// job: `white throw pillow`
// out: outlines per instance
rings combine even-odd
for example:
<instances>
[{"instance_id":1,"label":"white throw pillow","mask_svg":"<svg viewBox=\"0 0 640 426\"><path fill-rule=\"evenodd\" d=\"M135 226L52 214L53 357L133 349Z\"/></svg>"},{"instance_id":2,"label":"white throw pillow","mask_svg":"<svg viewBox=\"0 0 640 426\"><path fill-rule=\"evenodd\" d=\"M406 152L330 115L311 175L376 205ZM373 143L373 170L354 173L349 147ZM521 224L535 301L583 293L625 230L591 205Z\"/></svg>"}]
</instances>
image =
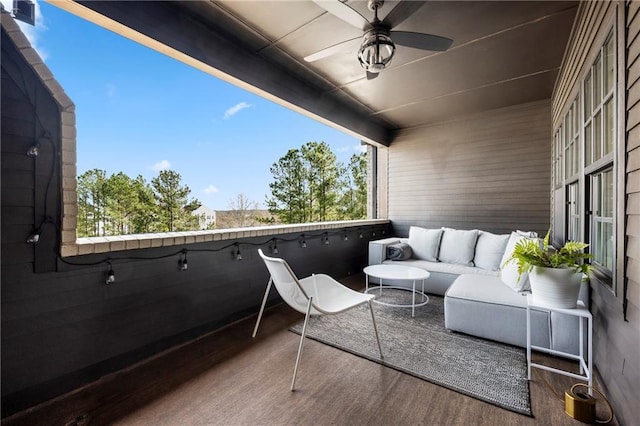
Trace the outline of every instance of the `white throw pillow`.
<instances>
[{"instance_id":1,"label":"white throw pillow","mask_svg":"<svg viewBox=\"0 0 640 426\"><path fill-rule=\"evenodd\" d=\"M408 244L410 245L413 252L413 256L418 259L437 262L438 250L442 233L442 229L428 229L412 226L410 226Z\"/></svg>"},{"instance_id":2,"label":"white throw pillow","mask_svg":"<svg viewBox=\"0 0 640 426\"><path fill-rule=\"evenodd\" d=\"M504 255L506 247L510 237L510 234L498 235L483 231L480 231L478 236L473 263L477 267L488 270L497 271L501 269L501 261Z\"/></svg>"},{"instance_id":3,"label":"white throw pillow","mask_svg":"<svg viewBox=\"0 0 640 426\"><path fill-rule=\"evenodd\" d=\"M503 256L501 260L501 280L507 285L517 292L521 292L530 290L530 286L528 274L524 274L519 277L517 264L515 261L506 263L511 257L516 244L521 240L528 238L516 232L512 232L510 236Z\"/></svg>"},{"instance_id":4,"label":"white throw pillow","mask_svg":"<svg viewBox=\"0 0 640 426\"><path fill-rule=\"evenodd\" d=\"M532 238L537 238L538 236L537 232L533 231L526 231L516 230L515 232L520 235L525 237Z\"/></svg>"},{"instance_id":5,"label":"white throw pillow","mask_svg":"<svg viewBox=\"0 0 640 426\"><path fill-rule=\"evenodd\" d=\"M444 232L442 238L438 255L438 259L442 262L450 263L469 266L473 266L473 261L478 234L478 230L457 230L448 228L444 228Z\"/></svg>"}]
</instances>

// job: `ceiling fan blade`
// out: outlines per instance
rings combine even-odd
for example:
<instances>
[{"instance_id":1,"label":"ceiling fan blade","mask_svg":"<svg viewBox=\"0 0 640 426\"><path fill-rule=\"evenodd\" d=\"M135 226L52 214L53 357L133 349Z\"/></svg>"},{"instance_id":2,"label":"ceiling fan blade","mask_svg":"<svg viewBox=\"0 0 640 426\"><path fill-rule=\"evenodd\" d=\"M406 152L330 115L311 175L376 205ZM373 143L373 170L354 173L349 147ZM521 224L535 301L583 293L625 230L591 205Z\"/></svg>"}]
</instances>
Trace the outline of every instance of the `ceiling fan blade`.
<instances>
[{"instance_id":1,"label":"ceiling fan blade","mask_svg":"<svg viewBox=\"0 0 640 426\"><path fill-rule=\"evenodd\" d=\"M394 28L403 22L413 14L424 5L424 2L416 1L405 1L407 0L399 2L397 6L392 9L383 20L382 23L383 27L391 29Z\"/></svg>"},{"instance_id":2,"label":"ceiling fan blade","mask_svg":"<svg viewBox=\"0 0 640 426\"><path fill-rule=\"evenodd\" d=\"M377 78L379 74L380 73L372 73L368 71L366 71L366 74L367 80L371 80Z\"/></svg>"},{"instance_id":3,"label":"ceiling fan blade","mask_svg":"<svg viewBox=\"0 0 640 426\"><path fill-rule=\"evenodd\" d=\"M338 0L313 0L316 4L330 13L348 23L362 30L369 29L371 26L368 20L359 13L347 5Z\"/></svg>"},{"instance_id":4,"label":"ceiling fan blade","mask_svg":"<svg viewBox=\"0 0 640 426\"><path fill-rule=\"evenodd\" d=\"M332 55L343 52L356 51L363 37L358 37L353 39L347 40L326 48L303 58L307 62L314 62Z\"/></svg>"},{"instance_id":5,"label":"ceiling fan blade","mask_svg":"<svg viewBox=\"0 0 640 426\"><path fill-rule=\"evenodd\" d=\"M452 44L453 40L445 37L421 33L398 31L391 31L390 35L395 44L424 50L439 51L446 51Z\"/></svg>"}]
</instances>

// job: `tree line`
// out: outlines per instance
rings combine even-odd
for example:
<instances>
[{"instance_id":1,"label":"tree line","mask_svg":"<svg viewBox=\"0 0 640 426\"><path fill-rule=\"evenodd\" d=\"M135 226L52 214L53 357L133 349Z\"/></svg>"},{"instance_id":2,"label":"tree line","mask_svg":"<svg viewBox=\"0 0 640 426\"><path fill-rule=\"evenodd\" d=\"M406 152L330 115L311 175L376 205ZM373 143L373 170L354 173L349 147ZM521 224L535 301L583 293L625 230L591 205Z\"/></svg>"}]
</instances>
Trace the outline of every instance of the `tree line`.
<instances>
[{"instance_id":1,"label":"tree line","mask_svg":"<svg viewBox=\"0 0 640 426\"><path fill-rule=\"evenodd\" d=\"M367 183L366 178L366 157L364 153L352 155L348 164L340 163L326 142L309 142L296 149L291 149L270 168L273 180L269 185L271 194L266 197L266 204L271 217L247 217L257 211L258 203L241 194L229 202L231 216L238 214L244 227L249 223L300 223L337 220L353 220L366 218ZM77 224L77 236L83 237L194 230L200 229L200 217L193 213L201 204L198 199L190 197L191 189L181 182L181 174L172 170L163 170L148 183L140 174L134 179L122 172L107 176L106 170L92 169L79 176L77 180L78 207Z\"/></svg>"},{"instance_id":2,"label":"tree line","mask_svg":"<svg viewBox=\"0 0 640 426\"><path fill-rule=\"evenodd\" d=\"M325 142L308 142L298 149L291 149L270 168L273 180L269 185L272 194L267 197L266 203L270 212L278 217L282 223L297 223L318 222L334 220L353 220L366 218L367 183L366 178L366 155L362 153L352 155L347 166L338 161L336 156Z\"/></svg>"},{"instance_id":3,"label":"tree line","mask_svg":"<svg viewBox=\"0 0 640 426\"><path fill-rule=\"evenodd\" d=\"M77 182L78 204L77 227L77 236L82 237L193 230L198 229L199 218L192 214L201 204L196 198L189 198L190 188L182 183L180 174L172 170L163 170L149 183L140 175L135 178L131 178L121 171L107 177L106 170L92 169L79 176Z\"/></svg>"}]
</instances>

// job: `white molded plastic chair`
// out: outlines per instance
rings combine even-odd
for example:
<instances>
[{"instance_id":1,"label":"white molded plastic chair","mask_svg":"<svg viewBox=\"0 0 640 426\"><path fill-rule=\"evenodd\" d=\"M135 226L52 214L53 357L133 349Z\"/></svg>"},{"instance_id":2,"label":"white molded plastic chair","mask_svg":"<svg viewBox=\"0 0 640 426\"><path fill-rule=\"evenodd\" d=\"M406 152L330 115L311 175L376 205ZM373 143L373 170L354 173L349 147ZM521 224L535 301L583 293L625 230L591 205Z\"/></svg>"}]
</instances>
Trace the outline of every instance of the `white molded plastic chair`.
<instances>
[{"instance_id":1,"label":"white molded plastic chair","mask_svg":"<svg viewBox=\"0 0 640 426\"><path fill-rule=\"evenodd\" d=\"M255 337L257 332L272 283L275 284L277 290L286 303L299 312L305 314L304 322L291 384L291 390L293 392L308 321L310 315L326 315L337 314L360 305L367 303L370 310L381 360L383 357L374 314L370 301L376 296L357 292L343 285L327 275L321 274L315 274L306 278L298 279L284 259L268 257L263 254L262 250L258 250L271 275L262 303L252 337Z\"/></svg>"}]
</instances>

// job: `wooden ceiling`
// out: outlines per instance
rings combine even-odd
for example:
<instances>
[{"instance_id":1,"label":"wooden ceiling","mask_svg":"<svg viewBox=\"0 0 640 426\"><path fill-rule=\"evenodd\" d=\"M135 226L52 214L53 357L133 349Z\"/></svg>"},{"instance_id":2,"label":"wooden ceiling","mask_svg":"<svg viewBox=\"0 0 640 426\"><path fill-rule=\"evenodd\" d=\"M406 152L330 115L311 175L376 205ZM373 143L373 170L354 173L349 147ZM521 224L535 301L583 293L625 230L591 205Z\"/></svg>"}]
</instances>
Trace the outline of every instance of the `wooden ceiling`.
<instances>
[{"instance_id":1,"label":"wooden ceiling","mask_svg":"<svg viewBox=\"0 0 640 426\"><path fill-rule=\"evenodd\" d=\"M331 90L343 92L364 105L371 113L384 119L394 128L407 128L445 119L450 116L543 99L550 97L578 5L574 2L488 2L429 1L396 29L405 31L424 32L448 37L455 41L447 52L432 52L399 46L389 69L383 71L377 79L368 81L356 58L356 51L340 54L309 64L303 64L332 83ZM266 55L280 56L280 50L297 60L329 46L361 35L362 31L328 13L312 2L267 2L226 1L209 5L222 9L265 37L265 43L254 48ZM364 16L373 17L363 1L349 1L350 5ZM380 11L381 18L399 2L385 2Z\"/></svg>"},{"instance_id":2,"label":"wooden ceiling","mask_svg":"<svg viewBox=\"0 0 640 426\"><path fill-rule=\"evenodd\" d=\"M89 8L168 45L244 83L261 94L269 94L288 106L307 111L316 118L324 119L367 140L384 144L389 143L395 130L425 125L465 114L550 98L572 27L578 5L576 1L429 1L395 29L441 35L454 40L451 48L445 52L433 52L398 46L390 66L374 80L367 80L354 52L341 53L312 63L304 62L304 57L329 46L361 35L362 31L334 16L312 1L224 1L145 2L78 2ZM349 0L348 4L366 17L373 18L364 1ZM398 2L387 0L380 10L380 18L384 17Z\"/></svg>"}]
</instances>

